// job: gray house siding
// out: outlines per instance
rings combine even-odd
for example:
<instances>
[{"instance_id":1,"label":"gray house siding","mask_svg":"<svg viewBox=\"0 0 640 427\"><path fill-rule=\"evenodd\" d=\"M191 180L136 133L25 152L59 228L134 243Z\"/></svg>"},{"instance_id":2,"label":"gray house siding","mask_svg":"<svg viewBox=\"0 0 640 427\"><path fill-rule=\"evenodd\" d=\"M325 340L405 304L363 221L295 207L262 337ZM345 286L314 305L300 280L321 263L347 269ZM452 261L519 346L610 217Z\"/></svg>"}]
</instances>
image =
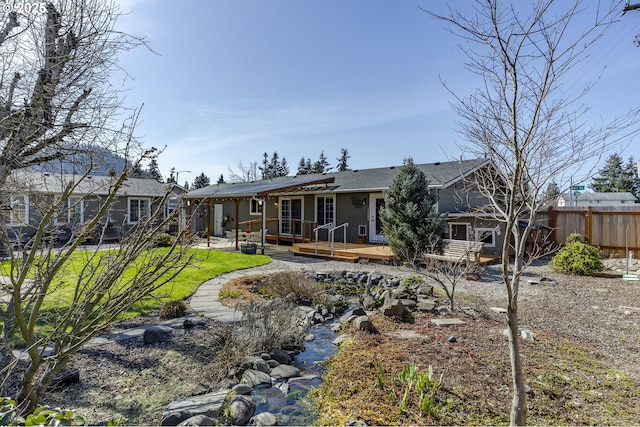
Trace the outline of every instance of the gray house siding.
<instances>
[{"instance_id":1,"label":"gray house siding","mask_svg":"<svg viewBox=\"0 0 640 427\"><path fill-rule=\"evenodd\" d=\"M21 171L9 177L7 191L13 196L28 196L28 224L9 224L6 229L10 235L11 240L25 242L33 237L43 218L45 213L61 195L64 187L70 182L78 182L78 175L54 175ZM147 199L150 203L151 211L159 207L159 200L165 192L165 185L152 180L129 179L124 184L109 210L107 215L112 224L109 228L110 238L119 238L133 226L128 220L129 198ZM71 195L70 200L82 200L82 202L73 205L80 211L78 220L70 220L64 209L52 219L51 227L70 230L95 217L100 207L106 198L106 193L113 180L109 177L85 177L78 185L75 192Z\"/></svg>"}]
</instances>

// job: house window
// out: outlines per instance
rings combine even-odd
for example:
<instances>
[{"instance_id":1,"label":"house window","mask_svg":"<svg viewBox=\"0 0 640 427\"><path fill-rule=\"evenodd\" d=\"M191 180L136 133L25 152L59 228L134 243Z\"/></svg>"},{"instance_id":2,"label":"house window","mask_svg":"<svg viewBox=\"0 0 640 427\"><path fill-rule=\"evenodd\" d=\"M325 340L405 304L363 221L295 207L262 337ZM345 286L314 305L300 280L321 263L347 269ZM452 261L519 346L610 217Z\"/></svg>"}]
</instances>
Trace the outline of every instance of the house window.
<instances>
[{"instance_id":1,"label":"house window","mask_svg":"<svg viewBox=\"0 0 640 427\"><path fill-rule=\"evenodd\" d=\"M150 200L143 198L129 198L128 209L128 223L132 224L136 223L142 219L142 218L150 216Z\"/></svg>"},{"instance_id":2,"label":"house window","mask_svg":"<svg viewBox=\"0 0 640 427\"><path fill-rule=\"evenodd\" d=\"M468 240L468 230L470 227L470 223L449 223L449 238L455 240Z\"/></svg>"},{"instance_id":3,"label":"house window","mask_svg":"<svg viewBox=\"0 0 640 427\"><path fill-rule=\"evenodd\" d=\"M264 204L262 199L251 198L250 203L250 215L262 215L263 210L263 206Z\"/></svg>"},{"instance_id":4,"label":"house window","mask_svg":"<svg viewBox=\"0 0 640 427\"><path fill-rule=\"evenodd\" d=\"M482 242L484 243L485 247L495 247L496 241L496 232L494 228L475 228L475 241Z\"/></svg>"},{"instance_id":5,"label":"house window","mask_svg":"<svg viewBox=\"0 0 640 427\"><path fill-rule=\"evenodd\" d=\"M20 196L11 196L10 201L10 209L8 212L8 221L7 221L9 225L19 225L28 224L28 196L18 195Z\"/></svg>"},{"instance_id":6,"label":"house window","mask_svg":"<svg viewBox=\"0 0 640 427\"><path fill-rule=\"evenodd\" d=\"M167 205L167 216L169 216L174 212L178 205L178 197L174 196L168 198Z\"/></svg>"},{"instance_id":7,"label":"house window","mask_svg":"<svg viewBox=\"0 0 640 427\"><path fill-rule=\"evenodd\" d=\"M78 197L70 197L66 202L64 206L58 215L56 219L56 224L72 223L73 224L82 224L84 221L84 202L82 198Z\"/></svg>"},{"instance_id":8,"label":"house window","mask_svg":"<svg viewBox=\"0 0 640 427\"><path fill-rule=\"evenodd\" d=\"M334 222L334 196L318 196L316 199L316 221L319 226L325 225Z\"/></svg>"}]
</instances>

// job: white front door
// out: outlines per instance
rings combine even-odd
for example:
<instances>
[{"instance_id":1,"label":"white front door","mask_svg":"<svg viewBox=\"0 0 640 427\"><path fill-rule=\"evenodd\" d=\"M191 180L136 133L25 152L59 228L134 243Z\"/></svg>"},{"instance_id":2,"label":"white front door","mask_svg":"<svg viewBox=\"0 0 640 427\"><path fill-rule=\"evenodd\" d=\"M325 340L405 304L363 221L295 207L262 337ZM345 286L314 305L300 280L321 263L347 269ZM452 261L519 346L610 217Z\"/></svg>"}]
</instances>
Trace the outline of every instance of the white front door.
<instances>
[{"instance_id":1,"label":"white front door","mask_svg":"<svg viewBox=\"0 0 640 427\"><path fill-rule=\"evenodd\" d=\"M383 193L370 193L369 210L369 214L370 218L369 223L369 242L386 243L387 239L383 232L382 222L380 216L381 211L383 210L385 205Z\"/></svg>"},{"instance_id":2,"label":"white front door","mask_svg":"<svg viewBox=\"0 0 640 427\"><path fill-rule=\"evenodd\" d=\"M223 218L223 204L214 204L214 236L224 236L223 228L221 222L222 224Z\"/></svg>"},{"instance_id":3,"label":"white front door","mask_svg":"<svg viewBox=\"0 0 640 427\"><path fill-rule=\"evenodd\" d=\"M281 198L280 203L280 234L290 236L302 236L302 221L303 213L302 198Z\"/></svg>"}]
</instances>

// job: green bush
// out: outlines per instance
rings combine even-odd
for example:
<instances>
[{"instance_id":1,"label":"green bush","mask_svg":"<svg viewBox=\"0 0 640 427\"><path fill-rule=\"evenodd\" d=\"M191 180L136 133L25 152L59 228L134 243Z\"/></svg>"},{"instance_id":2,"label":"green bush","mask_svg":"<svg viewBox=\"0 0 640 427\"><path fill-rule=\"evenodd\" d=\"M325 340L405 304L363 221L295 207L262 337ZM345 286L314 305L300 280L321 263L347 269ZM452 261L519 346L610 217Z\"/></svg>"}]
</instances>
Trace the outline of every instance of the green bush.
<instances>
[{"instance_id":1,"label":"green bush","mask_svg":"<svg viewBox=\"0 0 640 427\"><path fill-rule=\"evenodd\" d=\"M167 233L160 233L154 237L154 240L156 247L171 247L175 241L175 237L174 237Z\"/></svg>"},{"instance_id":2,"label":"green bush","mask_svg":"<svg viewBox=\"0 0 640 427\"><path fill-rule=\"evenodd\" d=\"M180 317L184 315L187 310L187 305L183 301L179 300L173 300L175 301L170 301L162 305L159 312L161 318L167 319L171 319Z\"/></svg>"},{"instance_id":3,"label":"green bush","mask_svg":"<svg viewBox=\"0 0 640 427\"><path fill-rule=\"evenodd\" d=\"M567 238L566 244L552 259L550 265L555 271L567 274L588 276L603 271L605 267L601 260L601 254L599 249L584 242L583 238L580 234L574 233Z\"/></svg>"}]
</instances>

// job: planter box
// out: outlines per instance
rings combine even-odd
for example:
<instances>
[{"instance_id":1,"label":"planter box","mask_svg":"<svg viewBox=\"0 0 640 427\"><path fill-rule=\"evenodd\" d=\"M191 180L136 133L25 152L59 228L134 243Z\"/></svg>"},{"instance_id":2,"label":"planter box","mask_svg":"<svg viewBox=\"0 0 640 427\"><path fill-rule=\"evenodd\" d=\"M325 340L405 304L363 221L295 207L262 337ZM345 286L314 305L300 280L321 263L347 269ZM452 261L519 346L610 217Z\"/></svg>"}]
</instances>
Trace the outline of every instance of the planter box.
<instances>
[{"instance_id":1,"label":"planter box","mask_svg":"<svg viewBox=\"0 0 640 427\"><path fill-rule=\"evenodd\" d=\"M257 248L257 244L255 243L244 243L240 245L240 247L241 253L246 254L256 254Z\"/></svg>"}]
</instances>

